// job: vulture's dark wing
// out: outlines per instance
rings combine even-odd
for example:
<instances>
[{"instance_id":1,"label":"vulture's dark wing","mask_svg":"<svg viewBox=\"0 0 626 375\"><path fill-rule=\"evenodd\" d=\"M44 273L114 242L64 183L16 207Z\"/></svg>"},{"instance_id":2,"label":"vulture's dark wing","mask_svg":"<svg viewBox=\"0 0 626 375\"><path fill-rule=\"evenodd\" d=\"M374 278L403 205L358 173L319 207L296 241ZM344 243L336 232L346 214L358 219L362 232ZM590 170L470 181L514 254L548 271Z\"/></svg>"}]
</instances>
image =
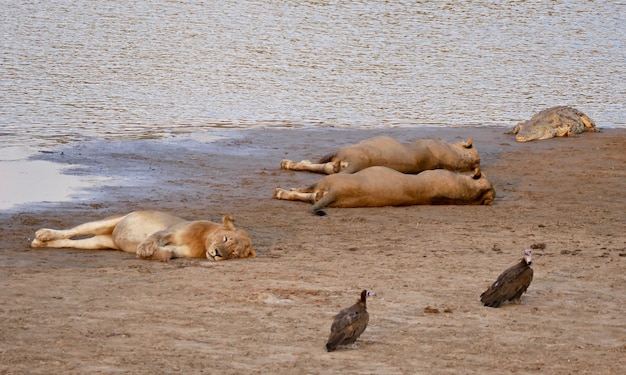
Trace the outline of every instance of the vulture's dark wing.
<instances>
[{"instance_id":1,"label":"vulture's dark wing","mask_svg":"<svg viewBox=\"0 0 626 375\"><path fill-rule=\"evenodd\" d=\"M363 313L357 304L348 308L341 310L335 317L333 322L331 326L331 331L337 331L343 329L356 321L361 317Z\"/></svg>"},{"instance_id":2,"label":"vulture's dark wing","mask_svg":"<svg viewBox=\"0 0 626 375\"><path fill-rule=\"evenodd\" d=\"M498 278L485 292L481 294L481 301L485 306L492 307L498 307L505 301L519 300L530 284L533 277L533 269L527 265L522 261L503 272Z\"/></svg>"},{"instance_id":3,"label":"vulture's dark wing","mask_svg":"<svg viewBox=\"0 0 626 375\"><path fill-rule=\"evenodd\" d=\"M369 319L369 315L362 305L357 304L341 311L340 313L336 315L331 327L331 332L326 346L329 351L335 350L338 345L353 343L363 332L367 326Z\"/></svg>"}]
</instances>

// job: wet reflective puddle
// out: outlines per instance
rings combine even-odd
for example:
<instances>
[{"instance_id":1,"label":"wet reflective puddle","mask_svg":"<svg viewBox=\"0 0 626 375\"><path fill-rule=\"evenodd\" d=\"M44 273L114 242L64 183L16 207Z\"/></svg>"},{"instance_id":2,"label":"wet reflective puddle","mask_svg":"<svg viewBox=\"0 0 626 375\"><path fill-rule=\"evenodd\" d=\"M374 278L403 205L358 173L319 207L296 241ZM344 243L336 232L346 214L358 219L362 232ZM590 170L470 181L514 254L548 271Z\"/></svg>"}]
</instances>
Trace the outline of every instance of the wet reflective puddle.
<instances>
[{"instance_id":1,"label":"wet reflective puddle","mask_svg":"<svg viewBox=\"0 0 626 375\"><path fill-rule=\"evenodd\" d=\"M0 154L0 210L10 209L22 204L41 202L58 202L76 199L81 191L87 188L95 186L101 182L104 178L89 176L76 176L63 173L70 166L39 160L25 160L29 156L26 150L17 147L1 149Z\"/></svg>"}]
</instances>

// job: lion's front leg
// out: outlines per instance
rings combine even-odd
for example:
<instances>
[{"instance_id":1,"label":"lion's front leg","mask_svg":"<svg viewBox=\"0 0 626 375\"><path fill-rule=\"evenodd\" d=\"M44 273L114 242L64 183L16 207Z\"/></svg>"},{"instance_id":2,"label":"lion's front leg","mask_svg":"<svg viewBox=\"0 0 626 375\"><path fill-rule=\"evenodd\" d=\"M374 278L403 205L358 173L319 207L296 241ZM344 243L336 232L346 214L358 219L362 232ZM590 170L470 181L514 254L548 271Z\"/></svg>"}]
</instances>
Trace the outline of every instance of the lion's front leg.
<instances>
[{"instance_id":1,"label":"lion's front leg","mask_svg":"<svg viewBox=\"0 0 626 375\"><path fill-rule=\"evenodd\" d=\"M149 259L153 259L155 256L157 259L166 258L165 260L171 259L171 254L168 259L164 252L170 252L167 250L161 248L168 243L171 234L165 231L160 231L151 235L146 239L138 244L136 251L137 258Z\"/></svg>"},{"instance_id":2,"label":"lion's front leg","mask_svg":"<svg viewBox=\"0 0 626 375\"><path fill-rule=\"evenodd\" d=\"M157 248L152 255L147 259L154 260L158 260L164 262L168 262L170 259L175 258L174 253L174 252L168 249L164 248Z\"/></svg>"},{"instance_id":3,"label":"lion's front leg","mask_svg":"<svg viewBox=\"0 0 626 375\"><path fill-rule=\"evenodd\" d=\"M158 241L150 238L149 238L140 243L137 247L136 252L137 257L140 258L148 258L152 256L159 246L158 245Z\"/></svg>"}]
</instances>

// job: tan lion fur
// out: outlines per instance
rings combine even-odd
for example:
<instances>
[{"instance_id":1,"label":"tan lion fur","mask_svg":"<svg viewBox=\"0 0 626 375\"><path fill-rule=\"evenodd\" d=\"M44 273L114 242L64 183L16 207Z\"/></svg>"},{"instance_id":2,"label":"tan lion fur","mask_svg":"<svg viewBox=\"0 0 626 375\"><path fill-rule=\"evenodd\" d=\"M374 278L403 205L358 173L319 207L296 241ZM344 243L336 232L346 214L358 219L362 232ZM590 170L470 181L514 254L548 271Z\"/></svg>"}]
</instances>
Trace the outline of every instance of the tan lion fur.
<instances>
[{"instance_id":1,"label":"tan lion fur","mask_svg":"<svg viewBox=\"0 0 626 375\"><path fill-rule=\"evenodd\" d=\"M338 173L354 173L372 166L384 166L403 173L415 174L426 170L439 169L445 169L459 171L472 171L480 165L480 157L471 138L467 142L449 143L439 139L429 139L419 140L409 143L403 143L385 135L366 140L354 145L347 146L325 156L317 164L303 159L300 163L285 159L281 163L281 169L306 171L329 174Z\"/></svg>"},{"instance_id":2,"label":"tan lion fur","mask_svg":"<svg viewBox=\"0 0 626 375\"><path fill-rule=\"evenodd\" d=\"M495 191L492 185L477 167L471 175L441 169L424 171L416 175L410 174L404 174L385 167L376 166L365 169L354 174L336 174L323 177L316 183L306 188L287 190L276 188L273 197L277 199L292 200L314 203L310 211L317 214L323 214L322 207L368 207L445 204L480 205L488 205L492 203L495 197Z\"/></svg>"},{"instance_id":3,"label":"tan lion fur","mask_svg":"<svg viewBox=\"0 0 626 375\"><path fill-rule=\"evenodd\" d=\"M37 231L31 247L91 249L114 249L137 254L137 257L145 259L158 259L164 261L177 257L204 258L219 260L254 257L256 253L246 232L235 227L231 215L224 216L221 224L204 220L190 221L159 211L135 211L128 214L115 216L96 221L88 222L66 230L42 229Z\"/></svg>"}]
</instances>

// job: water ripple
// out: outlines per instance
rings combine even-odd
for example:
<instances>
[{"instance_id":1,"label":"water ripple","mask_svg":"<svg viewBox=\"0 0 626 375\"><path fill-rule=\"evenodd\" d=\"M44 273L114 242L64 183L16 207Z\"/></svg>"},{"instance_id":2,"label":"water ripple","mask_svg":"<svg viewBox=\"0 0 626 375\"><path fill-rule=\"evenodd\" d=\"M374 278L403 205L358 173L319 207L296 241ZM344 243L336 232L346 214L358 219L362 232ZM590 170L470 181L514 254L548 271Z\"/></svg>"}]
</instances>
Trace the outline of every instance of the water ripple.
<instances>
[{"instance_id":1,"label":"water ripple","mask_svg":"<svg viewBox=\"0 0 626 375\"><path fill-rule=\"evenodd\" d=\"M4 145L68 142L94 137L112 139L156 137L221 128L327 126L370 127L439 125L510 126L547 106L572 104L590 115L601 127L625 127L624 108L626 97L625 9L623 4L606 1L497 2L484 0L453 3L442 1L262 1L195 2L156 0L137 2L103 2L82 0L18 1L1 0L0 89L0 139Z\"/></svg>"}]
</instances>

